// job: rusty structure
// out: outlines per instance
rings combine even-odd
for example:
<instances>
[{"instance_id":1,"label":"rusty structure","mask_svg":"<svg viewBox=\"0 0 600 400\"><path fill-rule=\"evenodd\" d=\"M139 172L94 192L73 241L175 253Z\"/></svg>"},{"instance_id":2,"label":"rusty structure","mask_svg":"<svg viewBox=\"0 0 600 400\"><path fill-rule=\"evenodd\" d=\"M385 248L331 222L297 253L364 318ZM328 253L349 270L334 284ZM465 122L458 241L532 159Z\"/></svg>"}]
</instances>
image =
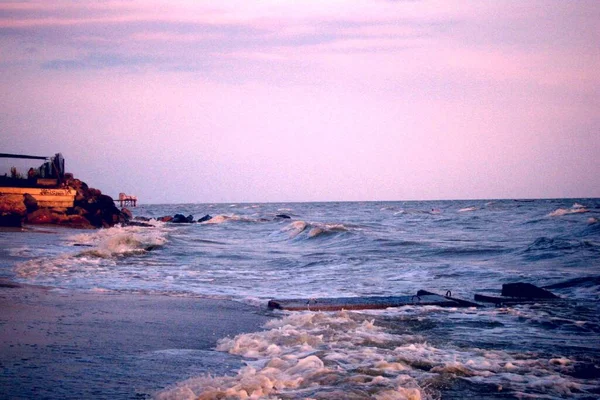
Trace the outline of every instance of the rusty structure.
<instances>
[{"instance_id":1,"label":"rusty structure","mask_svg":"<svg viewBox=\"0 0 600 400\"><path fill-rule=\"evenodd\" d=\"M49 157L29 155L0 153L0 159L12 159L45 160L39 167L32 167L25 173L20 173L14 166L10 170L10 175L7 173L0 175L0 195L19 196L28 194L34 197L38 203L40 207L53 207L64 208L73 207L76 191L66 186L66 180L73 175L65 173L65 158L59 153Z\"/></svg>"},{"instance_id":2,"label":"rusty structure","mask_svg":"<svg viewBox=\"0 0 600 400\"><path fill-rule=\"evenodd\" d=\"M47 188L52 187L56 188L61 186L65 180L65 160L61 153L57 153L53 156L41 156L14 154L0 153L0 159L6 158L11 159L45 160L40 166L36 168L31 167L27 173L19 173L15 167L11 167L10 176L7 173L0 177L0 186L23 187L43 187Z\"/></svg>"},{"instance_id":3,"label":"rusty structure","mask_svg":"<svg viewBox=\"0 0 600 400\"><path fill-rule=\"evenodd\" d=\"M128 195L124 193L119 193L119 196L117 201L120 203L120 207L122 208L125 206L131 206L136 207L137 205L137 197L132 195Z\"/></svg>"}]
</instances>

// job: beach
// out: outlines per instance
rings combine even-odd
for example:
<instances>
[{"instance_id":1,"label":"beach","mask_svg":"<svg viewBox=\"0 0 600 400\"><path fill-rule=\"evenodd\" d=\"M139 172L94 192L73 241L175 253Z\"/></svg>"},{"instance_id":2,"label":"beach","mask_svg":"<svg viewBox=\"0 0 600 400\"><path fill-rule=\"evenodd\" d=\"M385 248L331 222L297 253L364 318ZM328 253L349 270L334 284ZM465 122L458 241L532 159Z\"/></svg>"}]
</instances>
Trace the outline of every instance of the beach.
<instances>
[{"instance_id":1,"label":"beach","mask_svg":"<svg viewBox=\"0 0 600 400\"><path fill-rule=\"evenodd\" d=\"M258 308L227 300L142 294L81 292L18 284L3 279L0 283L0 398L22 399L43 398L81 399L86 398L148 399L159 390L189 377L201 375L208 370L222 374L233 374L242 365L239 357L214 350L217 339L259 329L270 317L261 314Z\"/></svg>"}]
</instances>

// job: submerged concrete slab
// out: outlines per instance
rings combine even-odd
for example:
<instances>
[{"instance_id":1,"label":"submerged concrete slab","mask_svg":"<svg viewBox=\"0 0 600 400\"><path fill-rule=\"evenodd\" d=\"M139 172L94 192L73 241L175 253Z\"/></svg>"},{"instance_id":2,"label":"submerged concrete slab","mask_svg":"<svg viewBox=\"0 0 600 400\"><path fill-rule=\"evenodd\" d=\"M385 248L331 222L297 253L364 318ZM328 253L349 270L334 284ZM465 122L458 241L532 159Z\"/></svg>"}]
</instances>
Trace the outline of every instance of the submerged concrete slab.
<instances>
[{"instance_id":1,"label":"submerged concrete slab","mask_svg":"<svg viewBox=\"0 0 600 400\"><path fill-rule=\"evenodd\" d=\"M273 299L268 302L268 307L274 309L279 309L293 311L300 311L304 310L313 311L327 311L350 310L373 309L383 309L392 307L411 306L428 306L455 307L470 307L470 306L450 298L427 292L426 293L410 296L367 297L324 298L284 299Z\"/></svg>"}]
</instances>

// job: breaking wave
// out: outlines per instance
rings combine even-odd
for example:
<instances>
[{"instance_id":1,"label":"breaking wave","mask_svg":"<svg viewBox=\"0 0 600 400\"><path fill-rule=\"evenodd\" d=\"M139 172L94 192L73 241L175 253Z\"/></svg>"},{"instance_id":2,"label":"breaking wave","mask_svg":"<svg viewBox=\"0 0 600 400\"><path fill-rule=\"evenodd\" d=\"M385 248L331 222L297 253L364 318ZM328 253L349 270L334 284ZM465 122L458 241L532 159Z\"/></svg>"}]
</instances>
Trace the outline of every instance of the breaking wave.
<instances>
[{"instance_id":1,"label":"breaking wave","mask_svg":"<svg viewBox=\"0 0 600 400\"><path fill-rule=\"evenodd\" d=\"M547 215L550 217L557 217L571 214L584 213L588 212L589 210L584 206L578 203L574 203L572 207L567 209L565 208L559 208L552 212Z\"/></svg>"},{"instance_id":2,"label":"breaking wave","mask_svg":"<svg viewBox=\"0 0 600 400\"><path fill-rule=\"evenodd\" d=\"M119 257L142 254L146 252L162 246L167 242L166 229L158 229L159 225L154 228L138 227L133 226L123 227L119 226L108 229L104 229L91 233L76 235L70 238L74 246L91 247L89 250L85 250L78 254L78 256L92 256L104 258Z\"/></svg>"},{"instance_id":3,"label":"breaking wave","mask_svg":"<svg viewBox=\"0 0 600 400\"><path fill-rule=\"evenodd\" d=\"M64 253L54 257L40 257L15 265L15 271L18 277L35 279L53 276L62 276L70 278L96 272L101 275L104 271L113 267L118 259L135 256L139 256L163 246L167 243L169 230L161 223L157 222L155 228L130 226L126 227L117 226L109 229L102 229L89 233L79 234L72 236L67 239L72 244L73 252Z\"/></svg>"},{"instance_id":4,"label":"breaking wave","mask_svg":"<svg viewBox=\"0 0 600 400\"><path fill-rule=\"evenodd\" d=\"M343 224L331 224L325 223L307 222L299 220L291 223L281 230L287 232L291 240L297 237L304 237L310 239L319 237L323 237L328 235L349 232L349 228Z\"/></svg>"},{"instance_id":5,"label":"breaking wave","mask_svg":"<svg viewBox=\"0 0 600 400\"><path fill-rule=\"evenodd\" d=\"M208 220L201 223L202 224L210 225L211 224L221 224L229 222L246 222L250 223L255 222L265 222L270 220L263 218L255 218L243 216L233 214L231 215L218 215Z\"/></svg>"}]
</instances>

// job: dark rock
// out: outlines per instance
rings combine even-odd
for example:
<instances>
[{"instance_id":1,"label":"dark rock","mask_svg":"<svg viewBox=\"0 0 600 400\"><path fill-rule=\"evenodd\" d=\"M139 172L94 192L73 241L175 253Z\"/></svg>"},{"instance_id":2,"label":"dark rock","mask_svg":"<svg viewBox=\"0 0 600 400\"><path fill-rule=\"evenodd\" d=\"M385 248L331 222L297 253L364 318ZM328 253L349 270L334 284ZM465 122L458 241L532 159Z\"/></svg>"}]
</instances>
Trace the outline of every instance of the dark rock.
<instances>
[{"instance_id":1,"label":"dark rock","mask_svg":"<svg viewBox=\"0 0 600 400\"><path fill-rule=\"evenodd\" d=\"M30 213L37 210L39 208L37 200L31 195L27 193L23 195L23 199L27 212Z\"/></svg>"},{"instance_id":2,"label":"dark rock","mask_svg":"<svg viewBox=\"0 0 600 400\"><path fill-rule=\"evenodd\" d=\"M100 193L96 196L95 197L97 206L101 208L105 208L116 207L114 203L114 201L111 196L101 194L98 189L98 193ZM89 190L92 191L92 189Z\"/></svg>"},{"instance_id":3,"label":"dark rock","mask_svg":"<svg viewBox=\"0 0 600 400\"><path fill-rule=\"evenodd\" d=\"M150 218L143 216L137 216L133 218L133 220L140 221L146 221L144 222L150 221Z\"/></svg>"},{"instance_id":4,"label":"dark rock","mask_svg":"<svg viewBox=\"0 0 600 400\"><path fill-rule=\"evenodd\" d=\"M56 222L58 225L72 227L70 228L89 229L93 228L89 220L82 216L78 215L66 215L62 217L58 217Z\"/></svg>"},{"instance_id":5,"label":"dark rock","mask_svg":"<svg viewBox=\"0 0 600 400\"><path fill-rule=\"evenodd\" d=\"M127 225L130 226L147 227L153 227L153 225L147 223L134 220L127 222L126 226Z\"/></svg>"},{"instance_id":6,"label":"dark rock","mask_svg":"<svg viewBox=\"0 0 600 400\"><path fill-rule=\"evenodd\" d=\"M284 214L280 214L276 215L276 218L288 219L292 219L291 218L289 215Z\"/></svg>"},{"instance_id":7,"label":"dark rock","mask_svg":"<svg viewBox=\"0 0 600 400\"><path fill-rule=\"evenodd\" d=\"M78 215L85 216L90 213L89 212L89 211L81 207L77 206L75 207L74 207L68 211L68 214L73 215Z\"/></svg>"},{"instance_id":8,"label":"dark rock","mask_svg":"<svg viewBox=\"0 0 600 400\"><path fill-rule=\"evenodd\" d=\"M128 219L132 219L133 218L133 214L132 213L129 209L125 208L122 208L121 211L121 213L125 215Z\"/></svg>"},{"instance_id":9,"label":"dark rock","mask_svg":"<svg viewBox=\"0 0 600 400\"><path fill-rule=\"evenodd\" d=\"M17 214L15 215L23 216L26 214L27 210L25 205L23 195L10 195L0 194L0 215Z\"/></svg>"},{"instance_id":10,"label":"dark rock","mask_svg":"<svg viewBox=\"0 0 600 400\"><path fill-rule=\"evenodd\" d=\"M520 282L516 283L502 284L502 290L501 295L510 297L533 298L557 298L559 297L550 292L544 289L538 287L534 285L527 283Z\"/></svg>"},{"instance_id":11,"label":"dark rock","mask_svg":"<svg viewBox=\"0 0 600 400\"><path fill-rule=\"evenodd\" d=\"M213 216L208 215L207 213L206 215L197 220L197 223L206 222L204 221L208 221L213 218L211 217Z\"/></svg>"},{"instance_id":12,"label":"dark rock","mask_svg":"<svg viewBox=\"0 0 600 400\"><path fill-rule=\"evenodd\" d=\"M157 220L161 222L171 222L173 220L173 216L164 216L157 219Z\"/></svg>"},{"instance_id":13,"label":"dark rock","mask_svg":"<svg viewBox=\"0 0 600 400\"><path fill-rule=\"evenodd\" d=\"M5 227L21 227L23 218L21 216L14 214L10 214L6 215L0 215L0 226Z\"/></svg>"},{"instance_id":14,"label":"dark rock","mask_svg":"<svg viewBox=\"0 0 600 400\"><path fill-rule=\"evenodd\" d=\"M180 214L175 214L170 222L175 223L190 223L194 222L193 217L194 216L190 215L186 217L184 215Z\"/></svg>"},{"instance_id":15,"label":"dark rock","mask_svg":"<svg viewBox=\"0 0 600 400\"><path fill-rule=\"evenodd\" d=\"M24 216L26 215L27 211L24 201L24 197L21 195L10 195L0 194L0 226L20 227Z\"/></svg>"},{"instance_id":16,"label":"dark rock","mask_svg":"<svg viewBox=\"0 0 600 400\"><path fill-rule=\"evenodd\" d=\"M75 204L76 206L80 203L86 202L91 196L88 185L84 182L78 179L73 179L68 182L69 187L70 187L76 191Z\"/></svg>"},{"instance_id":17,"label":"dark rock","mask_svg":"<svg viewBox=\"0 0 600 400\"><path fill-rule=\"evenodd\" d=\"M26 222L30 224L42 225L53 224L57 224L62 215L54 213L48 208L42 208L26 215Z\"/></svg>"}]
</instances>

